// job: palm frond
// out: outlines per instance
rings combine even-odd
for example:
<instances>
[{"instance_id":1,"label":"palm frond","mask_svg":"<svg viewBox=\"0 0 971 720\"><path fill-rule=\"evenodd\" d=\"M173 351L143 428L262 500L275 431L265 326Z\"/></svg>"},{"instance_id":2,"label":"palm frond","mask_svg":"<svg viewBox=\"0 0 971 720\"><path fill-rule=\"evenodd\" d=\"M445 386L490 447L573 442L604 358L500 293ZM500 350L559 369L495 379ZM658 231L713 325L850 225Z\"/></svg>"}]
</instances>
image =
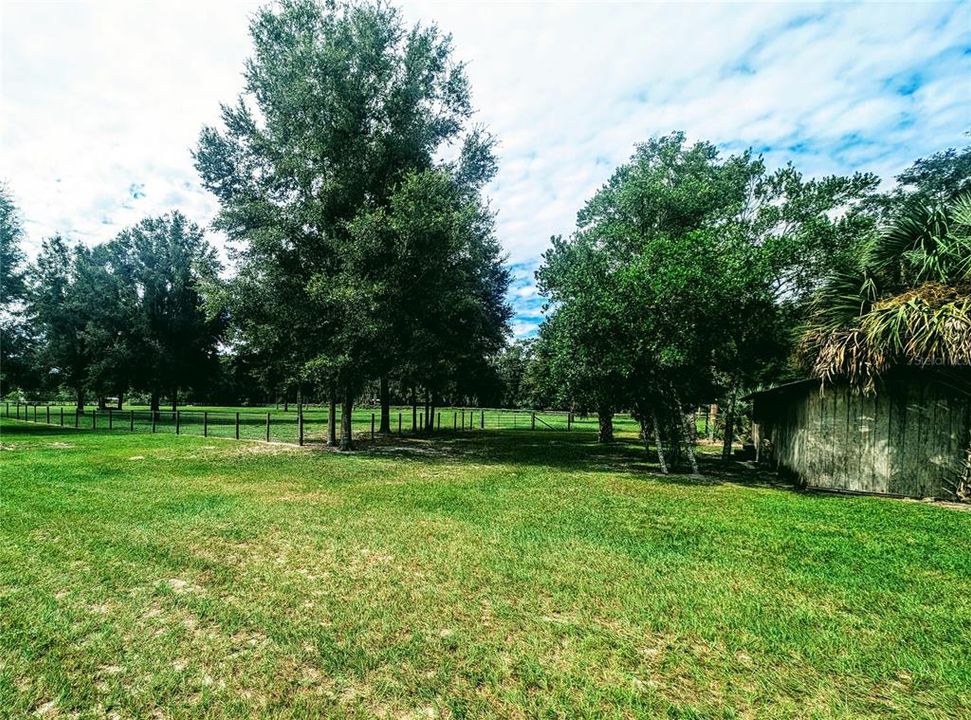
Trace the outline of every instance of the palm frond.
<instances>
[{"instance_id":1,"label":"palm frond","mask_svg":"<svg viewBox=\"0 0 971 720\"><path fill-rule=\"evenodd\" d=\"M971 366L971 196L965 194L946 207L907 206L899 213L892 227L872 242L864 254L860 275L833 276L815 298L800 351L812 368L812 373L826 382L842 376L870 391L877 376L895 365Z\"/></svg>"}]
</instances>

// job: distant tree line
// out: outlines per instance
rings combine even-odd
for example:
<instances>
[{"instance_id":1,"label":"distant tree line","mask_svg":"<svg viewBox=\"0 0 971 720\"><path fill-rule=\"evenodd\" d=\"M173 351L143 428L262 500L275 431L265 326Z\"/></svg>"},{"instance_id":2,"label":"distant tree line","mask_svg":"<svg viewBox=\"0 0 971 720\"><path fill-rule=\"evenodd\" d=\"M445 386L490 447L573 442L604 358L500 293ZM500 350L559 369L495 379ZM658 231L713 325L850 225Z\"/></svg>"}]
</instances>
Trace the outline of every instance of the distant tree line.
<instances>
[{"instance_id":1,"label":"distant tree line","mask_svg":"<svg viewBox=\"0 0 971 720\"><path fill-rule=\"evenodd\" d=\"M448 404L562 409L599 416L601 442L612 441L614 414L629 411L664 470L680 463L696 470L692 410L716 402L724 415L724 453L730 453L741 397L747 390L810 372L825 377L852 376L867 387L882 368L900 362L960 362L968 339L968 204L961 194L971 190L971 149L950 150L919 160L885 193L872 173L807 179L792 164L772 171L753 151L729 154L676 133L643 142L579 211L574 232L553 238L535 278L547 305L538 337L509 343L509 275L484 189L496 173L495 140L473 117L468 78L447 37L434 26L406 25L398 9L386 3L285 0L257 11L249 25L253 45L240 98L223 106L219 126L203 128L194 151L195 167L221 207L213 226L230 240L234 272L228 279L202 229L178 212L146 219L93 249L50 237L32 264L23 257L23 226L9 190L0 191L1 279L0 393L72 392L78 404L139 394L157 409L162 402L324 402L349 420L356 401L380 405L380 431L390 433L390 405L408 402L429 428L437 406ZM352 432L330 423L329 442L349 449Z\"/></svg>"}]
</instances>

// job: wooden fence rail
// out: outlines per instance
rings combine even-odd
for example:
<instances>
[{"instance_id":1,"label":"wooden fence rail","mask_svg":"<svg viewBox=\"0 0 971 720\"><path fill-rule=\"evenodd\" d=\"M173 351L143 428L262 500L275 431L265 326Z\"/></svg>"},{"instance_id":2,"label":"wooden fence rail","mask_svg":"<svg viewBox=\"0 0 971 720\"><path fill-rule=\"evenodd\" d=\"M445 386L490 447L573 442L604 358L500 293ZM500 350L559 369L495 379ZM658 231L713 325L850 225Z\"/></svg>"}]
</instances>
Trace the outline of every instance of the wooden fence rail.
<instances>
[{"instance_id":1,"label":"wooden fence rail","mask_svg":"<svg viewBox=\"0 0 971 720\"><path fill-rule=\"evenodd\" d=\"M177 410L169 411L144 409L78 409L64 404L4 402L3 415L7 418L63 427L73 425L74 429L155 433L167 432L205 437L297 444L319 444L327 440L328 414L325 409L314 410L298 406L295 411L247 412L236 410ZM447 408L452 414L451 429L445 424L445 432L464 433L489 430L508 431L573 431L579 424L573 413L562 411L537 411L489 408ZM433 416L420 408L412 414L410 434L443 433L443 410L437 410ZM363 408L362 413L369 412L370 424L366 415L357 419L356 438L378 440L380 435L377 429L377 408ZM397 435L405 436L404 412L397 408ZM597 424L595 416L582 420L583 430L595 432Z\"/></svg>"}]
</instances>

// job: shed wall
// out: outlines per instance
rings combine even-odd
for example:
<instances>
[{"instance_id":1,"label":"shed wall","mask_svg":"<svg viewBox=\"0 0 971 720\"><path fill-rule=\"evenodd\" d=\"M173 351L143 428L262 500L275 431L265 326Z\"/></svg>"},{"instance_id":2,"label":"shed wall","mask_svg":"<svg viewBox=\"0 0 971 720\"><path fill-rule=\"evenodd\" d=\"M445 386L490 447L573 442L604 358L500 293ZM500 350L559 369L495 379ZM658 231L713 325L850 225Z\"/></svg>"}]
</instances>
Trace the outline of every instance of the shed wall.
<instances>
[{"instance_id":1,"label":"shed wall","mask_svg":"<svg viewBox=\"0 0 971 720\"><path fill-rule=\"evenodd\" d=\"M772 442L774 461L810 487L922 497L952 497L954 482L963 470L971 436L971 397L939 383L924 379L888 385L875 395L863 396L845 385L827 386L822 392L818 387L804 386L788 393L756 399L755 417L761 435Z\"/></svg>"}]
</instances>

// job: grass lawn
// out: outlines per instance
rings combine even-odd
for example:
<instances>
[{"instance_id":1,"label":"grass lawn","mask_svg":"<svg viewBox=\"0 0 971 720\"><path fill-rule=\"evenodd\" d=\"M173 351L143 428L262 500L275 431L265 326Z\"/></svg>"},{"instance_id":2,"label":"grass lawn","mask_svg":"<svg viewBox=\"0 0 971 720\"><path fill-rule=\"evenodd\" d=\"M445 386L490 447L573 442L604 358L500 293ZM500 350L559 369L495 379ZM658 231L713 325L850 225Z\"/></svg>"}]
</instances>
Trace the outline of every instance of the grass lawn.
<instances>
[{"instance_id":1,"label":"grass lawn","mask_svg":"<svg viewBox=\"0 0 971 720\"><path fill-rule=\"evenodd\" d=\"M627 443L600 450L588 433L501 431L372 447L355 454L199 437L78 431L3 420L0 465L0 717L386 717L390 718L535 717L801 718L968 717L971 708L971 512L887 499L800 494L768 483L770 476L704 459L706 481L656 477L642 449Z\"/></svg>"}]
</instances>

